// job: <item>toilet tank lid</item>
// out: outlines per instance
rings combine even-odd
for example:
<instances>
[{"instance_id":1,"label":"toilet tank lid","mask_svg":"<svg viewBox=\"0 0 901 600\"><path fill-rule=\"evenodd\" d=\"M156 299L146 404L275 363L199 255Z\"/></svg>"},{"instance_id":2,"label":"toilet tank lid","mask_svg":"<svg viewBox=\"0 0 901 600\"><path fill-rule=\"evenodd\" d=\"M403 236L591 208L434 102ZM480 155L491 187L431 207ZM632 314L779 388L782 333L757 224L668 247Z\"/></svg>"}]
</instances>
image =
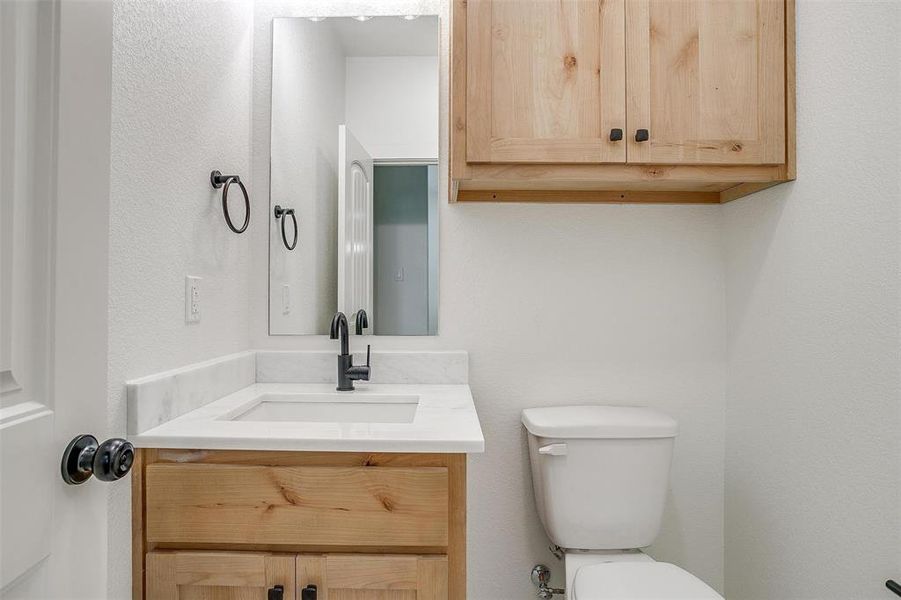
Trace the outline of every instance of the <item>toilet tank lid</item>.
<instances>
[{"instance_id":1,"label":"toilet tank lid","mask_svg":"<svg viewBox=\"0 0 901 600\"><path fill-rule=\"evenodd\" d=\"M537 436L551 438L613 439L664 438L675 437L678 432L678 424L674 419L654 409L643 407L582 405L533 408L522 410L522 421L529 432Z\"/></svg>"},{"instance_id":2,"label":"toilet tank lid","mask_svg":"<svg viewBox=\"0 0 901 600\"><path fill-rule=\"evenodd\" d=\"M723 600L722 596L695 576L672 564L653 562L613 562L585 566L579 569L575 575L573 595L574 600Z\"/></svg>"}]
</instances>

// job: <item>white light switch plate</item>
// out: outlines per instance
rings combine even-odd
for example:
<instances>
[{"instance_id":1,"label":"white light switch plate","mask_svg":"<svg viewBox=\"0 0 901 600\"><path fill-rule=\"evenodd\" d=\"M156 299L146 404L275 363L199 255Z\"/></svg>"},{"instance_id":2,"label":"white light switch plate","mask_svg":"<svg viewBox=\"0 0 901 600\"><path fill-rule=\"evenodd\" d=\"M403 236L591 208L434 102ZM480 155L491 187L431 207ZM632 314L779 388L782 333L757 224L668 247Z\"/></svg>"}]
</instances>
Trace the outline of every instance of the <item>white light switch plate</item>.
<instances>
[{"instance_id":1,"label":"white light switch plate","mask_svg":"<svg viewBox=\"0 0 901 600\"><path fill-rule=\"evenodd\" d=\"M185 321L188 323L199 322L201 318L200 291L200 284L201 278L194 276L185 276Z\"/></svg>"},{"instance_id":2,"label":"white light switch plate","mask_svg":"<svg viewBox=\"0 0 901 600\"><path fill-rule=\"evenodd\" d=\"M291 310L290 293L290 285L286 284L282 284L282 311L284 315L290 314Z\"/></svg>"}]
</instances>

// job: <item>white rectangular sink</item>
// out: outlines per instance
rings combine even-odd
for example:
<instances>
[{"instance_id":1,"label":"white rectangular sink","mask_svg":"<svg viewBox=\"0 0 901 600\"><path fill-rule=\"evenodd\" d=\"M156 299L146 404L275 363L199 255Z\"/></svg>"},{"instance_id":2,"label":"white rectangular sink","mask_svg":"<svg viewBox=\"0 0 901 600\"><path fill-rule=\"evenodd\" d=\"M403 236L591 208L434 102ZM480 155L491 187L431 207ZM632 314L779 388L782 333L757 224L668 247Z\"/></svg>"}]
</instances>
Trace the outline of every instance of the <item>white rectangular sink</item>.
<instances>
[{"instance_id":1,"label":"white rectangular sink","mask_svg":"<svg viewBox=\"0 0 901 600\"><path fill-rule=\"evenodd\" d=\"M335 393L267 393L259 396L225 416L224 420L237 421L284 422L364 423L412 423L419 403L419 396L413 395Z\"/></svg>"}]
</instances>

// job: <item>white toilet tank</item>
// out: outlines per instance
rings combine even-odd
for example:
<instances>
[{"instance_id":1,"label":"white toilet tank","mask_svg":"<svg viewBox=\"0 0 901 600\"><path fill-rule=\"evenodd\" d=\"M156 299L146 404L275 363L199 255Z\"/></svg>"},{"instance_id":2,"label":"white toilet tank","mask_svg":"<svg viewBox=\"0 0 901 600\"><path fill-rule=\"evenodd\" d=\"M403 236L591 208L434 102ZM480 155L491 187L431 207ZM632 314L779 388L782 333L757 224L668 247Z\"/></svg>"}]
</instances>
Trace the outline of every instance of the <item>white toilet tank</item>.
<instances>
[{"instance_id":1,"label":"white toilet tank","mask_svg":"<svg viewBox=\"0 0 901 600\"><path fill-rule=\"evenodd\" d=\"M640 548L651 545L658 533L666 499L673 443L678 429L677 422L663 413L648 408L604 406L566 406L525 409L521 419L529 433L529 447L534 493L540 518L551 541L564 549L607 550Z\"/></svg>"}]
</instances>

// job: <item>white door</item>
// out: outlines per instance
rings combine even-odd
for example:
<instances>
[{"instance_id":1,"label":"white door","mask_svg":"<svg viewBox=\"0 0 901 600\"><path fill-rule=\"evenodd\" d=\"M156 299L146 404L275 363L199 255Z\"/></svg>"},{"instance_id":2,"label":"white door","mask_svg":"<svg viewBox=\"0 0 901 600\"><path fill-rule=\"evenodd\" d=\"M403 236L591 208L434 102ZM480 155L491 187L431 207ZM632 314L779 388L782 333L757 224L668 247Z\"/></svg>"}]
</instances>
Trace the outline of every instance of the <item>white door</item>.
<instances>
[{"instance_id":1,"label":"white door","mask_svg":"<svg viewBox=\"0 0 901 600\"><path fill-rule=\"evenodd\" d=\"M106 596L107 485L94 481L76 487L64 485L60 473L60 457L70 438L79 433L106 434L107 362L107 281L108 259L111 3L63 3L50 0L0 0L0 287L0 597L5 599L102 598Z\"/></svg>"},{"instance_id":2,"label":"white door","mask_svg":"<svg viewBox=\"0 0 901 600\"><path fill-rule=\"evenodd\" d=\"M339 192L338 229L338 310L352 318L359 309L367 311L370 333L374 328L373 315L373 190L372 185L373 161L371 157L345 125L339 125Z\"/></svg>"}]
</instances>

